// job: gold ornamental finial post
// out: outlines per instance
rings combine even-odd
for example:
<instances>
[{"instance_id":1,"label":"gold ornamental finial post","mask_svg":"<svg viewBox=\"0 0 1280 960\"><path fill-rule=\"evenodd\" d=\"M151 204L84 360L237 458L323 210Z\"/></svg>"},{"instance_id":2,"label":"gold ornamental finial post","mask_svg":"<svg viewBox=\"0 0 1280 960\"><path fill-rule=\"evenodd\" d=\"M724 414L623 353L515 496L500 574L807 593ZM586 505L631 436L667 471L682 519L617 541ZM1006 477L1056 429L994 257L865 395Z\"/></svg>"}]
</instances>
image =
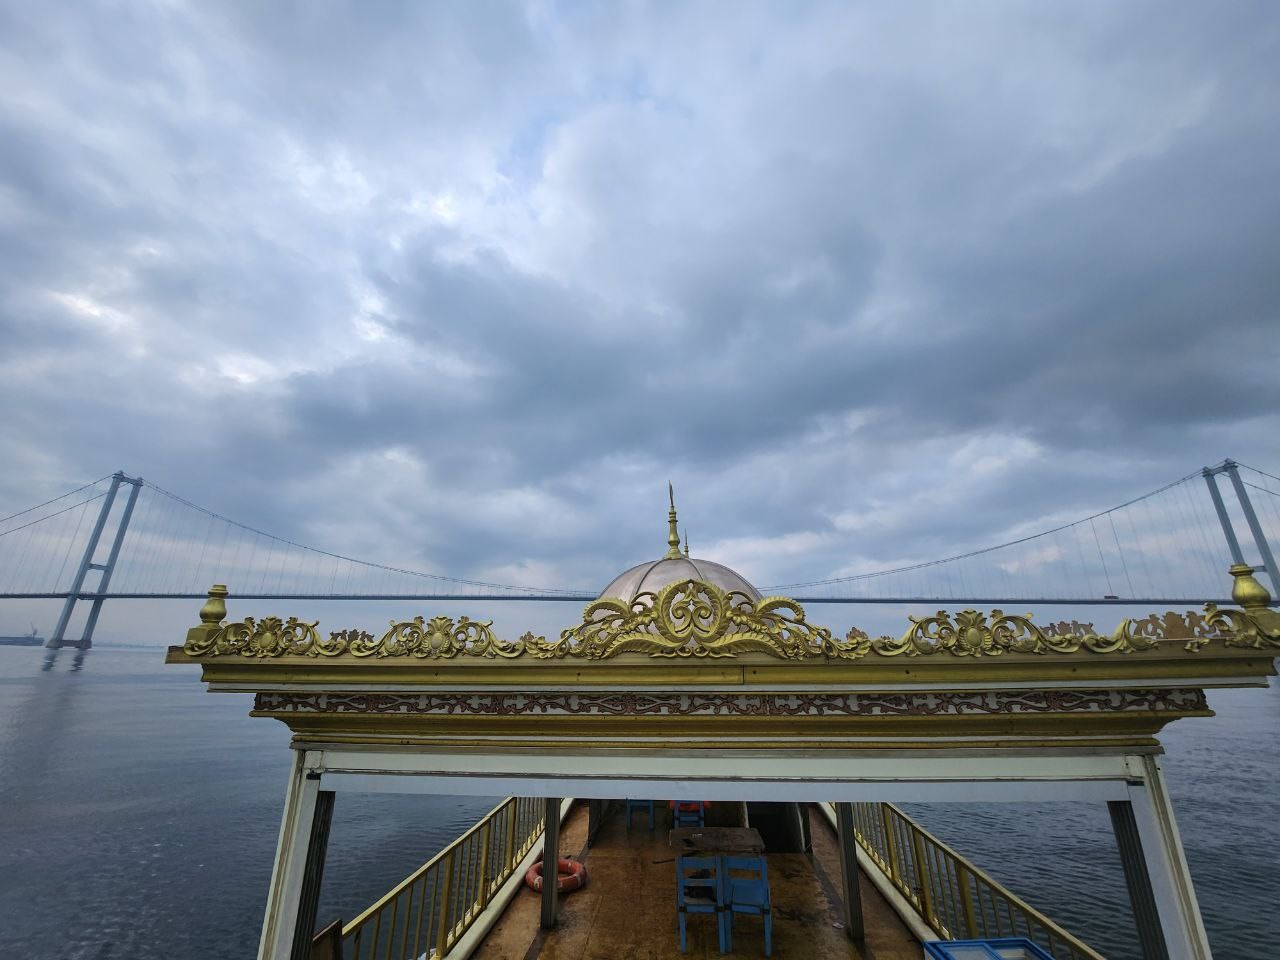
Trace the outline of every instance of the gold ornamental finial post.
<instances>
[{"instance_id":1,"label":"gold ornamental finial post","mask_svg":"<svg viewBox=\"0 0 1280 960\"><path fill-rule=\"evenodd\" d=\"M684 536L684 543L683 552L685 557L690 557L689 543L687 533L687 529L683 530Z\"/></svg>"},{"instance_id":2,"label":"gold ornamental finial post","mask_svg":"<svg viewBox=\"0 0 1280 960\"><path fill-rule=\"evenodd\" d=\"M1254 568L1242 563L1233 565L1228 569L1234 578L1231 596L1234 602L1244 609L1252 612L1268 610L1272 599L1268 591L1253 576Z\"/></svg>"},{"instance_id":3,"label":"gold ornamental finial post","mask_svg":"<svg viewBox=\"0 0 1280 960\"><path fill-rule=\"evenodd\" d=\"M200 625L192 628L188 631L185 646L190 651L203 648L209 645L211 638L222 630L222 621L227 617L226 599L229 590L222 584L213 584L208 592L208 598L200 610Z\"/></svg>"},{"instance_id":4,"label":"gold ornamental finial post","mask_svg":"<svg viewBox=\"0 0 1280 960\"><path fill-rule=\"evenodd\" d=\"M228 595L228 588L223 584L214 583L208 591L208 598L200 610L200 619L203 624L219 624L225 619L227 612L225 600Z\"/></svg>"},{"instance_id":5,"label":"gold ornamental finial post","mask_svg":"<svg viewBox=\"0 0 1280 960\"><path fill-rule=\"evenodd\" d=\"M681 557L680 546L680 537L678 527L677 515L674 500L673 486L669 481L669 500L670 504L668 518L669 525L668 550L666 557L677 559Z\"/></svg>"}]
</instances>

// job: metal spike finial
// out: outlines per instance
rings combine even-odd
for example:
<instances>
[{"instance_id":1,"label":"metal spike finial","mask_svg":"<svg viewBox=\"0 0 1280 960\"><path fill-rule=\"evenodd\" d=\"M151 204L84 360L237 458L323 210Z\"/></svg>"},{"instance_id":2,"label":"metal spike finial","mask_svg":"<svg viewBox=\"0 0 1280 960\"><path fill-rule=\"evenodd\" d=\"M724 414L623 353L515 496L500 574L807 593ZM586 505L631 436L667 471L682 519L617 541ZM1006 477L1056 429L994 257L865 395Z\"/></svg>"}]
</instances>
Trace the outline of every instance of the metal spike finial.
<instances>
[{"instance_id":1,"label":"metal spike finial","mask_svg":"<svg viewBox=\"0 0 1280 960\"><path fill-rule=\"evenodd\" d=\"M687 529L683 530L684 538L684 544L683 551L685 558L690 556L689 544L688 540Z\"/></svg>"},{"instance_id":2,"label":"metal spike finial","mask_svg":"<svg viewBox=\"0 0 1280 960\"><path fill-rule=\"evenodd\" d=\"M670 505L668 517L669 529L667 558L680 558L680 538L676 510L674 502L674 493L673 486L669 480L669 501Z\"/></svg>"}]
</instances>

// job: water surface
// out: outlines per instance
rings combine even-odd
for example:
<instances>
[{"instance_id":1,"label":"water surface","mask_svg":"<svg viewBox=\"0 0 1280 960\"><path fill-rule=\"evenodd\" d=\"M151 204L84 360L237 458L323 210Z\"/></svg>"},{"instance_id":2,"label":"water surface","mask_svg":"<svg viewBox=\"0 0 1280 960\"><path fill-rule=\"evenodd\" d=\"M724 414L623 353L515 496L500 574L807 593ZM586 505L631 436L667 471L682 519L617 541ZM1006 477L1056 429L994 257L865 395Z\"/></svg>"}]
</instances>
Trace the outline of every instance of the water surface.
<instances>
[{"instance_id":1,"label":"water surface","mask_svg":"<svg viewBox=\"0 0 1280 960\"><path fill-rule=\"evenodd\" d=\"M189 959L238 960L255 955L292 754L285 725L249 717L250 695L207 694L197 668L164 666L162 650L94 649L79 672L70 672L72 653L64 651L53 671L42 674L40 649L0 647L0 948L25 960ZM475 821L493 802L482 799L343 793L337 797L319 917L352 917Z\"/></svg>"},{"instance_id":2,"label":"water surface","mask_svg":"<svg viewBox=\"0 0 1280 960\"><path fill-rule=\"evenodd\" d=\"M105 960L109 958L238 960L255 954L290 760L287 729L277 722L250 718L248 695L207 694L195 668L164 666L161 650L94 649L76 673L66 651L52 672L42 672L40 648L0 648L0 948L25 960ZM1280 689L1211 692L1218 718L1179 721L1168 728L1165 766L1209 934L1218 958L1260 960L1274 956L1269 942L1280 939L1278 857L1280 836ZM914 806L910 810L935 832L1114 960L1137 960L1126 895L1104 805L1078 803ZM478 818L494 801L482 799L340 794L337 799L319 917L352 917Z\"/></svg>"}]
</instances>

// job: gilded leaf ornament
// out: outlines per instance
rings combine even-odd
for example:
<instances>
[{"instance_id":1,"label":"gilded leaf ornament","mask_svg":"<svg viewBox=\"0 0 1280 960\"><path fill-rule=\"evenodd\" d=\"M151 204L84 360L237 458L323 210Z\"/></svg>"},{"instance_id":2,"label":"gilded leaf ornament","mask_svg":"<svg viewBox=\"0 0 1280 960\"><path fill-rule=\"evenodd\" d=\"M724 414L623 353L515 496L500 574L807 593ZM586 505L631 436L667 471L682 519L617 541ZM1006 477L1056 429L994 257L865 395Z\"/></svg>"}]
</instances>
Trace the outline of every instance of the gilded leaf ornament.
<instances>
[{"instance_id":1,"label":"gilded leaf ornament","mask_svg":"<svg viewBox=\"0 0 1280 960\"><path fill-rule=\"evenodd\" d=\"M462 617L456 621L446 616L435 616L428 621L419 616L410 621L394 622L380 638L361 630L350 629L333 632L324 640L316 630L317 622L302 622L293 617L283 622L278 617L252 618L224 625L206 623L189 631L183 651L192 656L235 656L265 658L285 656L333 657L347 655L358 658L411 657L422 659L445 659L457 656L494 657L516 657L525 651L527 641L540 642L530 634L513 643L501 640L492 633L491 621L481 622Z\"/></svg>"},{"instance_id":2,"label":"gilded leaf ornament","mask_svg":"<svg viewBox=\"0 0 1280 960\"><path fill-rule=\"evenodd\" d=\"M335 656L345 651L345 642L322 640L316 630L318 622L303 622L292 616L286 622L274 616L260 618L246 617L244 621L228 624L214 631L196 628L189 632L184 651L193 656L236 656L270 658L288 655Z\"/></svg>"},{"instance_id":3,"label":"gilded leaf ornament","mask_svg":"<svg viewBox=\"0 0 1280 960\"><path fill-rule=\"evenodd\" d=\"M1261 649L1267 647L1280 648L1280 614L1270 608L1271 597L1267 590L1253 577L1254 569L1244 564L1235 564L1229 569L1234 578L1232 598L1242 609L1219 609L1213 602L1205 605L1207 626L1228 637L1224 642L1228 645ZM1202 642L1194 640L1187 644L1188 649L1198 649Z\"/></svg>"},{"instance_id":4,"label":"gilded leaf ornament","mask_svg":"<svg viewBox=\"0 0 1280 960\"><path fill-rule=\"evenodd\" d=\"M860 658L870 648L866 636L857 632L844 641L834 639L829 629L807 623L802 606L787 598L771 597L755 600L740 591L726 591L707 581L690 579L669 583L656 592L643 592L629 602L607 597L588 604L581 624L563 631L559 640L525 646L533 657L552 658L572 657L599 660L625 653L642 653L657 657L700 658L732 657L740 653L761 652L787 660L820 657Z\"/></svg>"},{"instance_id":5,"label":"gilded leaf ornament","mask_svg":"<svg viewBox=\"0 0 1280 960\"><path fill-rule=\"evenodd\" d=\"M413 656L418 658L445 659L457 656L501 657L507 658L519 656L526 649L523 641L509 642L498 639L491 630L492 621L474 621L465 616L456 621L440 614L425 622L421 615L408 622L392 622L390 630L378 641L352 650L353 655L382 657Z\"/></svg>"},{"instance_id":6,"label":"gilded leaf ornament","mask_svg":"<svg viewBox=\"0 0 1280 960\"><path fill-rule=\"evenodd\" d=\"M1280 613L1269 609L1253 610L1219 609L1211 602L1205 605L1207 622L1221 635L1226 637L1224 643L1229 646L1247 647L1259 649L1270 647L1280 649ZM1209 640L1197 638L1187 643L1188 649L1197 649Z\"/></svg>"},{"instance_id":7,"label":"gilded leaf ornament","mask_svg":"<svg viewBox=\"0 0 1280 960\"><path fill-rule=\"evenodd\" d=\"M855 627L839 639L827 628L807 623L803 608L793 600L776 596L756 600L741 591L726 591L709 582L688 578L636 596L632 601L604 597L586 606L581 622L551 640L528 633L511 642L494 636L490 622L444 616L392 622L380 637L353 628L320 636L317 623L271 616L224 624L226 587L215 584L200 612L201 624L189 630L183 650L192 657L278 658L282 656L443 659L463 657L603 660L627 653L660 658L722 658L755 652L786 660L828 659L857 660L866 657L921 656L990 657L1008 654L1125 654L1156 649L1162 641L1181 641L1193 653L1214 641L1230 647L1280 648L1280 614L1270 608L1271 598L1244 564L1230 568L1236 582L1231 595L1241 610L1206 604L1203 612L1170 612L1123 620L1111 634L1097 634L1092 623L1065 621L1040 627L1027 615L970 610L911 618L911 627L899 637L885 636L874 639Z\"/></svg>"},{"instance_id":8,"label":"gilded leaf ornament","mask_svg":"<svg viewBox=\"0 0 1280 960\"><path fill-rule=\"evenodd\" d=\"M1213 603L1204 603L1204 622L1214 630L1229 638L1224 641L1228 646L1251 646L1255 649L1262 649L1268 646L1280 646L1280 614L1271 609L1271 595L1253 576L1253 568L1246 563L1232 563L1230 573L1236 579L1231 586L1231 598L1244 609L1220 609ZM1187 644L1188 650L1197 650L1207 642L1196 639Z\"/></svg>"},{"instance_id":9,"label":"gilded leaf ornament","mask_svg":"<svg viewBox=\"0 0 1280 960\"><path fill-rule=\"evenodd\" d=\"M945 611L923 618L911 617L912 626L900 638L882 637L871 645L877 653L888 656L903 655L912 656L946 654L961 657L997 656L1008 653L1021 654L1074 653L1084 650L1094 653L1126 653L1155 647L1158 639L1150 633L1135 629L1133 620L1125 619L1110 636L1102 636L1092 632L1091 625L1072 624L1072 629L1043 628L1032 622L1030 615L1005 614L1002 610L994 609L988 614L969 609L958 612L953 617Z\"/></svg>"}]
</instances>

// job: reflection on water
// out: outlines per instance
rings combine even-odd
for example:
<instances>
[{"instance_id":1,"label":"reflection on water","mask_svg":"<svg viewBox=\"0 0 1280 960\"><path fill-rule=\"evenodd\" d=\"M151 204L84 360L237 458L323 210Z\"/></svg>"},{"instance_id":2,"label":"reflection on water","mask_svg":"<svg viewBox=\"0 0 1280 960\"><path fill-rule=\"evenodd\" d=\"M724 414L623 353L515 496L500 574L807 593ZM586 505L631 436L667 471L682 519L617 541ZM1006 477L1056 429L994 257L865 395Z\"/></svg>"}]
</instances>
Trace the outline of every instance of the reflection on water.
<instances>
[{"instance_id":1,"label":"reflection on water","mask_svg":"<svg viewBox=\"0 0 1280 960\"><path fill-rule=\"evenodd\" d=\"M287 728L277 723L251 719L248 695L208 695L193 668L164 667L161 652L102 648L91 650L78 673L69 651L44 673L41 648L0 648L0 947L25 960L111 960L188 957L241 959L255 954L290 759ZM488 799L343 794L337 801L320 916L350 918L473 822L492 804Z\"/></svg>"},{"instance_id":2,"label":"reflection on water","mask_svg":"<svg viewBox=\"0 0 1280 960\"><path fill-rule=\"evenodd\" d=\"M290 758L285 726L249 717L249 695L207 695L195 668L164 667L161 651L100 648L42 669L41 648L0 648L0 947L27 960L91 960L252 957L256 948ZM1273 955L1268 941L1280 937L1276 864L1280 833L1280 689L1211 692L1218 718L1181 720L1168 729L1166 770L1210 937L1219 958L1258 960ZM1114 960L1137 960L1127 900L1104 805L1078 803L1027 805L914 805L909 809L929 828ZM336 805L319 918L352 917L480 816L493 802L487 799L341 794Z\"/></svg>"},{"instance_id":3,"label":"reflection on water","mask_svg":"<svg viewBox=\"0 0 1280 960\"><path fill-rule=\"evenodd\" d=\"M46 650L42 668L42 672L50 672L55 667L64 648L55 648ZM85 660L89 651L76 647L70 666L70 672L80 672L84 665Z\"/></svg>"}]
</instances>

